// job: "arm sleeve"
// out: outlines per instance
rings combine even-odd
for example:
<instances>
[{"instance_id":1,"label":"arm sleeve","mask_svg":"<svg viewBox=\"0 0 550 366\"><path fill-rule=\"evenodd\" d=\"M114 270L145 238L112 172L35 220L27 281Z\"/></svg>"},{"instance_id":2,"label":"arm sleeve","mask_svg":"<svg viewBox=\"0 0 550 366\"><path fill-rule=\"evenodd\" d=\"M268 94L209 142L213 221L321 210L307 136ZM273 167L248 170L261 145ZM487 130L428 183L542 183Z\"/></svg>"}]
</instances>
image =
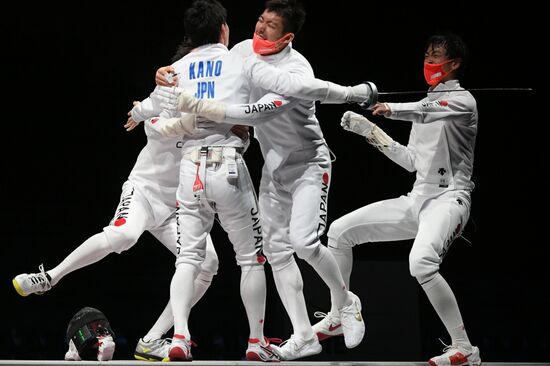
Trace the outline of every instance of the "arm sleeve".
<instances>
[{"instance_id":1,"label":"arm sleeve","mask_svg":"<svg viewBox=\"0 0 550 366\"><path fill-rule=\"evenodd\" d=\"M414 123L431 123L440 120L445 120L462 121L466 122L470 121L475 112L470 99L465 95L457 95L447 99L440 99L431 101L426 98L419 102L405 103L387 103L392 112L388 118L399 120L411 121Z\"/></svg>"},{"instance_id":2,"label":"arm sleeve","mask_svg":"<svg viewBox=\"0 0 550 366\"><path fill-rule=\"evenodd\" d=\"M256 126L264 123L287 111L299 102L299 100L292 98L285 98L277 94L272 93L268 93L256 102L249 104L230 104L226 106L225 117L224 122L231 124L239 124L243 125Z\"/></svg>"},{"instance_id":3,"label":"arm sleeve","mask_svg":"<svg viewBox=\"0 0 550 366\"><path fill-rule=\"evenodd\" d=\"M137 122L141 122L145 120L159 115L162 110L160 106L160 102L154 98L148 97L142 101L132 109L131 114L132 118Z\"/></svg>"},{"instance_id":4,"label":"arm sleeve","mask_svg":"<svg viewBox=\"0 0 550 366\"><path fill-rule=\"evenodd\" d=\"M416 154L414 146L410 143L406 146L403 145L394 140L389 148L382 150L384 154L393 161L405 169L410 172L414 172L416 170L415 165L415 160ZM415 132L411 131L411 135ZM411 138L409 141L413 140Z\"/></svg>"},{"instance_id":5,"label":"arm sleeve","mask_svg":"<svg viewBox=\"0 0 550 366\"><path fill-rule=\"evenodd\" d=\"M174 116L166 115L157 116L146 119L144 123L147 124L150 129L161 135L165 136L165 131L163 131L163 127L164 127L167 120L185 116L189 114L182 112L178 112L178 116Z\"/></svg>"},{"instance_id":6,"label":"arm sleeve","mask_svg":"<svg viewBox=\"0 0 550 366\"><path fill-rule=\"evenodd\" d=\"M319 79L305 76L295 73L282 70L264 61L260 60L254 56L248 56L243 63L243 71L247 78L255 85L281 95L312 101L319 101L323 102L328 101L332 103L345 103L348 95L347 88L337 84Z\"/></svg>"}]
</instances>

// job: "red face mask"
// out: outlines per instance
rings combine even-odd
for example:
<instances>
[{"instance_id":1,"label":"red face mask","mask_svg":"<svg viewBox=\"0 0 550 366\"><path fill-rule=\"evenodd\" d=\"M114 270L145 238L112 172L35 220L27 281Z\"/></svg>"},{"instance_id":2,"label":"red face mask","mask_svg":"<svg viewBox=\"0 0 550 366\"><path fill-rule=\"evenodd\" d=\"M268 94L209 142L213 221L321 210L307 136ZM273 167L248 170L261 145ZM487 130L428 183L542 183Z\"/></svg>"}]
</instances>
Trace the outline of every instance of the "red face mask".
<instances>
[{"instance_id":1,"label":"red face mask","mask_svg":"<svg viewBox=\"0 0 550 366\"><path fill-rule=\"evenodd\" d=\"M269 55L274 54L278 52L284 47L285 41L290 40L294 33L288 33L279 39L274 41L265 40L260 37L254 32L253 39L253 49L256 54L263 55Z\"/></svg>"},{"instance_id":2,"label":"red face mask","mask_svg":"<svg viewBox=\"0 0 550 366\"><path fill-rule=\"evenodd\" d=\"M433 64L425 62L424 65L424 76L426 81L430 86L434 86L438 84L441 80L450 73L443 70L443 66L455 60L452 59L438 64Z\"/></svg>"}]
</instances>

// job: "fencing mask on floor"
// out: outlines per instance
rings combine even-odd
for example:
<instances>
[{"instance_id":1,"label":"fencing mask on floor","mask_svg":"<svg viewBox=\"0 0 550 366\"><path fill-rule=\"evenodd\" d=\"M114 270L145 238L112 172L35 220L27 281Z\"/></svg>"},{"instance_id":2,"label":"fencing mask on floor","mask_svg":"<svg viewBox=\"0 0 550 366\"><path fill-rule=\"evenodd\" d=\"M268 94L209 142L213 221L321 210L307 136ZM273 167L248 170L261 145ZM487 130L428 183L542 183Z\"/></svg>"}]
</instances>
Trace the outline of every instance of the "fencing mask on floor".
<instances>
[{"instance_id":1,"label":"fencing mask on floor","mask_svg":"<svg viewBox=\"0 0 550 366\"><path fill-rule=\"evenodd\" d=\"M115 335L105 315L100 311L92 307L84 307L74 315L69 323L66 334L69 345L69 349L65 356L65 360L93 360L104 361L111 360L113 356L115 348L115 343L114 341Z\"/></svg>"}]
</instances>

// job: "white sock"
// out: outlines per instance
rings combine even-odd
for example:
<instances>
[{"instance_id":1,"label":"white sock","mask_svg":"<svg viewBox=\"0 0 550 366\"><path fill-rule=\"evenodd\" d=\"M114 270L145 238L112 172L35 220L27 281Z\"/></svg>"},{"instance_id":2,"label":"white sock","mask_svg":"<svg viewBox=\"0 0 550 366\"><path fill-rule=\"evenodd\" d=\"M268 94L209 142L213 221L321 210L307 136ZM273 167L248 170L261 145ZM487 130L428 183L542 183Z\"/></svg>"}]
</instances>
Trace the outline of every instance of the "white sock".
<instances>
[{"instance_id":1,"label":"white sock","mask_svg":"<svg viewBox=\"0 0 550 366\"><path fill-rule=\"evenodd\" d=\"M422 286L429 300L444 324L451 337L452 343L454 345L459 345L467 349L472 347L463 325L463 321L460 312L456 299L449 285L438 272L432 279L422 284Z\"/></svg>"},{"instance_id":2,"label":"white sock","mask_svg":"<svg viewBox=\"0 0 550 366\"><path fill-rule=\"evenodd\" d=\"M353 264L353 251L351 247L340 247L333 243L331 244L332 241L329 237L328 244L328 249L332 254L338 266L344 282L348 290L350 289L350 280ZM336 305L334 297L331 291L331 311L334 315L338 313L338 308Z\"/></svg>"},{"instance_id":3,"label":"white sock","mask_svg":"<svg viewBox=\"0 0 550 366\"><path fill-rule=\"evenodd\" d=\"M171 302L169 301L164 310L153 326L149 331L142 339L146 342L151 342L149 341L160 339L166 333L171 329L174 323L173 318L174 320L171 306Z\"/></svg>"},{"instance_id":4,"label":"white sock","mask_svg":"<svg viewBox=\"0 0 550 366\"><path fill-rule=\"evenodd\" d=\"M184 335L187 339L191 339L191 337L188 326L189 315L194 294L194 281L197 276L199 269L198 267L185 263L178 264L170 285L170 294L172 311L174 316L174 334Z\"/></svg>"},{"instance_id":5,"label":"white sock","mask_svg":"<svg viewBox=\"0 0 550 366\"><path fill-rule=\"evenodd\" d=\"M343 306L351 304L352 299L350 297L348 293L348 289L345 284L336 261L334 257L331 253L325 246L320 244L318 247L318 251L308 259L308 262L315 270L331 290L331 298L338 309L342 308Z\"/></svg>"},{"instance_id":6,"label":"white sock","mask_svg":"<svg viewBox=\"0 0 550 366\"><path fill-rule=\"evenodd\" d=\"M466 332L463 324L462 324L457 327L449 329L447 329L451 337L452 343L452 344L460 346L466 350L470 351L472 347Z\"/></svg>"},{"instance_id":7,"label":"white sock","mask_svg":"<svg viewBox=\"0 0 550 366\"><path fill-rule=\"evenodd\" d=\"M92 236L84 242L72 252L57 266L51 270L47 271L48 274L51 278L51 285L54 286L66 275L76 270L94 263L102 259L112 252L106 236L104 232L101 232Z\"/></svg>"},{"instance_id":8,"label":"white sock","mask_svg":"<svg viewBox=\"0 0 550 366\"><path fill-rule=\"evenodd\" d=\"M143 338L144 341L148 342L162 338L174 325L174 319L170 300L164 310L153 326ZM211 284L213 276L210 272L201 272L194 283L194 294L191 305L192 308L203 296Z\"/></svg>"},{"instance_id":9,"label":"white sock","mask_svg":"<svg viewBox=\"0 0 550 366\"><path fill-rule=\"evenodd\" d=\"M277 270L273 269L273 275L277 290L289 317L293 327L293 333L296 337L304 339L312 339L313 333L307 310L303 293L303 280L298 266L293 258L291 263L283 268Z\"/></svg>"},{"instance_id":10,"label":"white sock","mask_svg":"<svg viewBox=\"0 0 550 366\"><path fill-rule=\"evenodd\" d=\"M194 282L194 295L192 301L191 306L194 306L204 295L210 286L212 282L214 275L209 272L203 272L201 271L197 277Z\"/></svg>"},{"instance_id":11,"label":"white sock","mask_svg":"<svg viewBox=\"0 0 550 366\"><path fill-rule=\"evenodd\" d=\"M255 338L263 340L263 330L265 315L266 291L266 279L263 265L255 265L253 266L241 266L241 272L240 293L246 312L249 323L250 334L249 338Z\"/></svg>"}]
</instances>

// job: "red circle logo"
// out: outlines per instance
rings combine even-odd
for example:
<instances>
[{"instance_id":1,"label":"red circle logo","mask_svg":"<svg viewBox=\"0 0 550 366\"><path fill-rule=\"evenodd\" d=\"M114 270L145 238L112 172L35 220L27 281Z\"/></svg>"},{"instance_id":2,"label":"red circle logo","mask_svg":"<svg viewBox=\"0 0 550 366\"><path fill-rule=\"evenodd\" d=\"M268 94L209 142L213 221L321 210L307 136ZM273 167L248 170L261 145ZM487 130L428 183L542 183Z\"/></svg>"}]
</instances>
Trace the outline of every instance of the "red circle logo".
<instances>
[{"instance_id":1,"label":"red circle logo","mask_svg":"<svg viewBox=\"0 0 550 366\"><path fill-rule=\"evenodd\" d=\"M118 226L117 227L125 224L126 223L126 219L124 218L120 218L118 219L114 222L114 226Z\"/></svg>"}]
</instances>

